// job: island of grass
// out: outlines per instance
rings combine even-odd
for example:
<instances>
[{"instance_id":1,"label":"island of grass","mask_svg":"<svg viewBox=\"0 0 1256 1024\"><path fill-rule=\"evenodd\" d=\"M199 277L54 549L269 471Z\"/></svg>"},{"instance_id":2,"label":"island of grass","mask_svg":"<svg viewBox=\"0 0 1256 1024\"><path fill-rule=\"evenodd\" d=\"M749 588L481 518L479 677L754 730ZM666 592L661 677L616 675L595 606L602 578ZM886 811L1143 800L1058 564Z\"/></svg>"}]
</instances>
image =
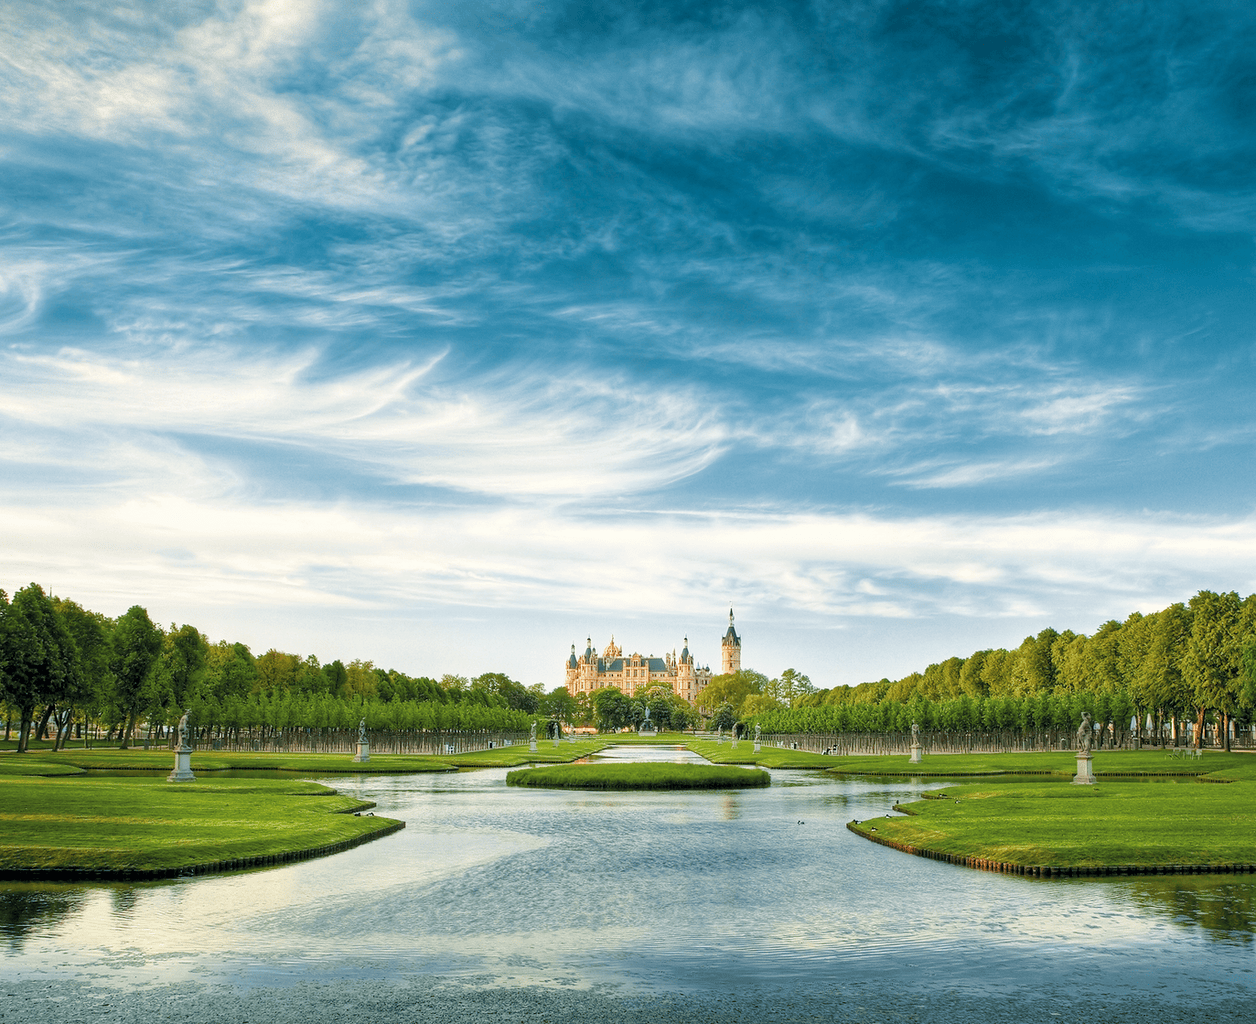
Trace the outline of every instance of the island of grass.
<instances>
[{"instance_id":1,"label":"island of grass","mask_svg":"<svg viewBox=\"0 0 1256 1024\"><path fill-rule=\"evenodd\" d=\"M860 836L905 852L967 866L1036 876L1186 873L1256 871L1256 756L1216 753L1199 763L1216 769L1196 778L1179 772L1176 777L1165 777L1161 765L1151 760L1151 773L1139 781L1130 769L1154 755L1110 754L1104 758L1113 774L1094 786L1071 786L1066 772L1053 778L1008 775L926 793L921 801L893 808L906 814L851 822L846 827Z\"/></svg>"},{"instance_id":2,"label":"island of grass","mask_svg":"<svg viewBox=\"0 0 1256 1024\"><path fill-rule=\"evenodd\" d=\"M44 879L152 879L265 866L334 853L403 828L405 823L360 813L375 805L343 796L322 785L289 779L202 779L192 783L170 784L162 777L104 777L81 775L65 777L0 776L0 877Z\"/></svg>"},{"instance_id":3,"label":"island of grass","mask_svg":"<svg viewBox=\"0 0 1256 1024\"><path fill-rule=\"evenodd\" d=\"M770 775L765 771L731 766L661 763L602 764L571 764L513 771L507 774L507 785L565 789L629 791L634 790L714 790L764 787L770 785Z\"/></svg>"}]
</instances>

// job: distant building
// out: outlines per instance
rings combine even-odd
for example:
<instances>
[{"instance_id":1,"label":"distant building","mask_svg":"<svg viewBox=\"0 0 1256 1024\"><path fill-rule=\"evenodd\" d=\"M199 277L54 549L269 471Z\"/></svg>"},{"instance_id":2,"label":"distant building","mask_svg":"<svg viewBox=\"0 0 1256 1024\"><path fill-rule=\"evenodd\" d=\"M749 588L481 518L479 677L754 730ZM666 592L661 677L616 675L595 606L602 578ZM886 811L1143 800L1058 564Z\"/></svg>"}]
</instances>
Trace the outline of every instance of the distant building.
<instances>
[{"instance_id":1,"label":"distant building","mask_svg":"<svg viewBox=\"0 0 1256 1024\"><path fill-rule=\"evenodd\" d=\"M734 627L734 619L732 607L730 608L729 625L721 644L721 674L733 674L741 669L741 641Z\"/></svg>"},{"instance_id":2,"label":"distant building","mask_svg":"<svg viewBox=\"0 0 1256 1024\"><path fill-rule=\"evenodd\" d=\"M686 636L679 656L674 652L661 658L635 653L625 656L613 637L600 655L594 649L591 638L587 638L584 654L578 655L574 643L565 666L566 686L573 698L606 687L614 687L629 696L653 686L668 686L678 696L692 703L714 675L709 666L699 666L690 653ZM733 627L733 614L730 608L729 627L722 641L722 672L739 671L741 663L741 640Z\"/></svg>"}]
</instances>

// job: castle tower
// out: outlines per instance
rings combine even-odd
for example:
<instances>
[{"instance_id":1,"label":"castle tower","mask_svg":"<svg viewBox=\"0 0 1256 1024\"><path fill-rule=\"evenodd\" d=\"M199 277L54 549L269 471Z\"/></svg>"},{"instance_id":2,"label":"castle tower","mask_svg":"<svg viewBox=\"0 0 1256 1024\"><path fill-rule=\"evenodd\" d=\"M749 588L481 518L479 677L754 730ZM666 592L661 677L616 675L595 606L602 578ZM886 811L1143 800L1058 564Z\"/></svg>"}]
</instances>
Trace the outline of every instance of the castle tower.
<instances>
[{"instance_id":1,"label":"castle tower","mask_svg":"<svg viewBox=\"0 0 1256 1024\"><path fill-rule=\"evenodd\" d=\"M735 630L733 611L730 607L729 626L721 644L721 674L733 674L741 669L741 640Z\"/></svg>"}]
</instances>

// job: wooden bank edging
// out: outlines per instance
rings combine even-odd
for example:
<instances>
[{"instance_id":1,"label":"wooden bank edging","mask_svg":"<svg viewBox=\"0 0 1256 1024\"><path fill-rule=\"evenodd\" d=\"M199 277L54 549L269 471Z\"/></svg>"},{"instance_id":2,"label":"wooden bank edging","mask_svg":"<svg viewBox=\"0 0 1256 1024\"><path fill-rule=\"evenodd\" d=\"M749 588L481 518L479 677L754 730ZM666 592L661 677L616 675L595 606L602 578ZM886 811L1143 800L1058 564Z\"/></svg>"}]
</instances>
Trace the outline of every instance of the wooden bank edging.
<instances>
[{"instance_id":1,"label":"wooden bank edging","mask_svg":"<svg viewBox=\"0 0 1256 1024\"><path fill-rule=\"evenodd\" d=\"M176 867L148 869L134 868L87 868L65 867L39 868L0 868L0 879L9 880L58 882L63 881L148 881L197 876L281 865L335 854L391 834L405 828L405 821L392 821L387 825L371 832L337 842L300 850L246 857L226 859Z\"/></svg>"},{"instance_id":2,"label":"wooden bank edging","mask_svg":"<svg viewBox=\"0 0 1256 1024\"><path fill-rule=\"evenodd\" d=\"M1256 864L1246 863L1211 864L1136 864L1062 866L1054 865L1025 865L959 854L952 854L920 847L872 834L859 826L863 823L852 819L846 826L848 830L864 839L909 854L969 868L1040 878L1164 875L1177 874L1256 873Z\"/></svg>"}]
</instances>

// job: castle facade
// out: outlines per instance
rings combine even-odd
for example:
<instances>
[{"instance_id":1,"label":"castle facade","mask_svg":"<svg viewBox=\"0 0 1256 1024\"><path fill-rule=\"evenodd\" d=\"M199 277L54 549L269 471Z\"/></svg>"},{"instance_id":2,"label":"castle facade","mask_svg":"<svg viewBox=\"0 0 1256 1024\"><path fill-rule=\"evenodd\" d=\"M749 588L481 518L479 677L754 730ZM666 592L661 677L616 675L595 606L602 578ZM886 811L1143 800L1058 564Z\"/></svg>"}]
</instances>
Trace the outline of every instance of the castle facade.
<instances>
[{"instance_id":1,"label":"castle facade","mask_svg":"<svg viewBox=\"0 0 1256 1024\"><path fill-rule=\"evenodd\" d=\"M578 657L574 643L565 666L566 687L574 698L605 687L614 687L630 697L653 686L668 686L678 696L693 703L702 689L710 682L713 674L709 666L700 666L690 653L686 636L679 655L674 651L661 658L635 653L625 656L613 637L599 656L593 647L591 637L587 639L585 652ZM721 671L725 673L739 671L741 664L741 640L733 626L733 613L731 608L728 629L721 643Z\"/></svg>"}]
</instances>

